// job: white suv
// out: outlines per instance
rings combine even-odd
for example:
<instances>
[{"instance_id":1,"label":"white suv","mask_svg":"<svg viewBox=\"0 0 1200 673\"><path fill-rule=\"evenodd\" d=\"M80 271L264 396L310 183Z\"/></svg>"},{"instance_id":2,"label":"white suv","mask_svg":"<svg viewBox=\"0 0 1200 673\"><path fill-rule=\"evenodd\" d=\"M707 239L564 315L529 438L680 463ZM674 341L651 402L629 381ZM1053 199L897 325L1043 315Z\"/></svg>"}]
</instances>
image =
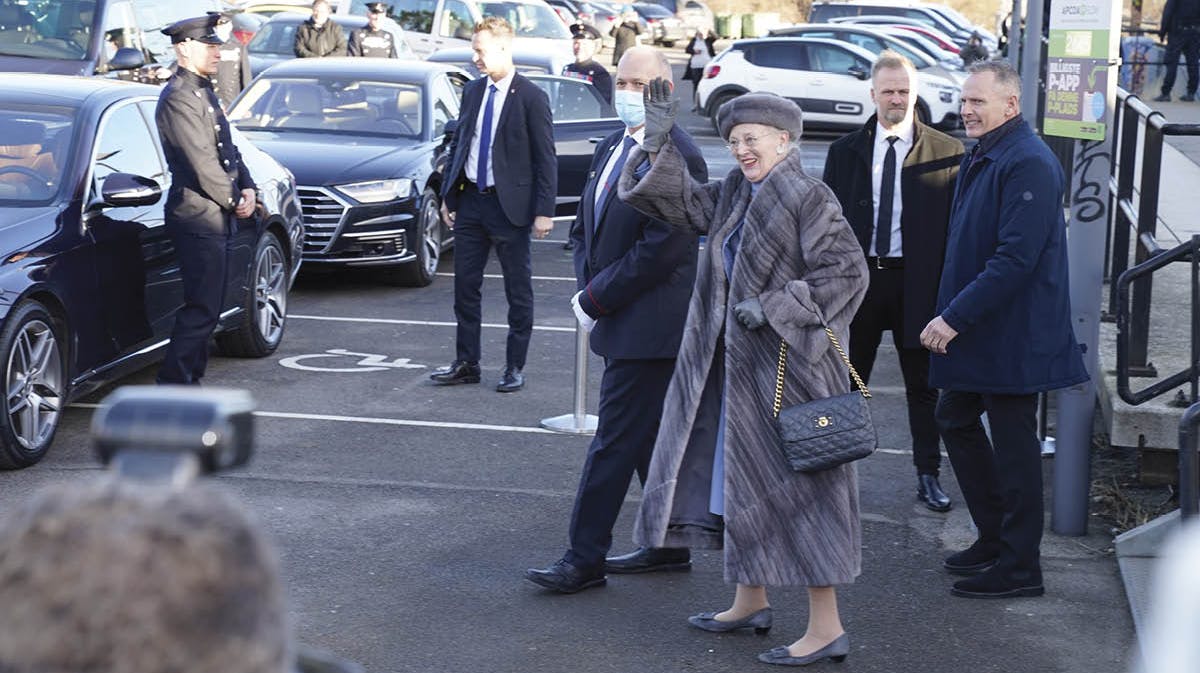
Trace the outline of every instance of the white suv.
<instances>
[{"instance_id":1,"label":"white suv","mask_svg":"<svg viewBox=\"0 0 1200 673\"><path fill-rule=\"evenodd\" d=\"M875 54L859 46L831 39L778 37L738 41L717 56L706 68L698 89L700 113L712 118L715 127L716 110L728 100L749 92L765 91L775 93L795 101L803 109L805 128L847 130L863 125L876 110L870 96L870 75ZM916 113L921 121L942 128L953 128L958 125L961 88L947 78L930 74L918 74Z\"/></svg>"}]
</instances>

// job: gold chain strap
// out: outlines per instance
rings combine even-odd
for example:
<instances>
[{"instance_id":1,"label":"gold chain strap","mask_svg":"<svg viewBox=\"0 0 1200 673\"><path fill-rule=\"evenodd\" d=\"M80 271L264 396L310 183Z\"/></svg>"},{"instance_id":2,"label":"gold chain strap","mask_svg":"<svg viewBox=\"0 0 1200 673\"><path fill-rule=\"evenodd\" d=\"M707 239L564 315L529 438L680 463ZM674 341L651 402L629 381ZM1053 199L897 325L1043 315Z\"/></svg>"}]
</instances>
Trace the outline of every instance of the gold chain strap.
<instances>
[{"instance_id":1,"label":"gold chain strap","mask_svg":"<svg viewBox=\"0 0 1200 673\"><path fill-rule=\"evenodd\" d=\"M776 388L773 405L773 417L778 419L781 408L784 384L788 346L786 340L781 339L778 359ZM855 383L865 399L870 399L872 396L869 390L850 361L835 334L828 326L824 329L834 348L848 368Z\"/></svg>"}]
</instances>

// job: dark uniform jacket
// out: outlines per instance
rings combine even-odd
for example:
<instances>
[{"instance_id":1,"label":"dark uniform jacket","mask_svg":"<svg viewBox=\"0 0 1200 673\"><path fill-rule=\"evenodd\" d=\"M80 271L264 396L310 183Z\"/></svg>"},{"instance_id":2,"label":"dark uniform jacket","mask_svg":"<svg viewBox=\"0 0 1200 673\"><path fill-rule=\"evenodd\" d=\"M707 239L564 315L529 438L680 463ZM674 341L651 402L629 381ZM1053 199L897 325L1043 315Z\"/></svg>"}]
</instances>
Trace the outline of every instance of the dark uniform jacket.
<instances>
[{"instance_id":1,"label":"dark uniform jacket","mask_svg":"<svg viewBox=\"0 0 1200 673\"><path fill-rule=\"evenodd\" d=\"M192 233L225 234L242 189L256 189L255 185L231 137L229 126L209 79L180 68L161 91L155 117L172 180L166 203L166 223Z\"/></svg>"},{"instance_id":2,"label":"dark uniform jacket","mask_svg":"<svg viewBox=\"0 0 1200 673\"><path fill-rule=\"evenodd\" d=\"M235 38L231 38L220 46L220 61L217 72L213 80L215 92L223 107L227 109L232 101L250 82L252 77L246 48Z\"/></svg>"},{"instance_id":3,"label":"dark uniform jacket","mask_svg":"<svg viewBox=\"0 0 1200 673\"><path fill-rule=\"evenodd\" d=\"M366 28L362 28L353 31L349 40L348 55L359 57L396 58L397 54L393 34L384 30L377 30L373 31Z\"/></svg>"},{"instance_id":4,"label":"dark uniform jacket","mask_svg":"<svg viewBox=\"0 0 1200 673\"><path fill-rule=\"evenodd\" d=\"M963 153L963 143L914 120L913 145L901 167L901 245L904 257L903 282L904 311L901 339L905 348L920 348L919 334L933 317L956 178ZM827 156L823 180L834 192L866 256L875 256L869 248L876 224L871 172L878 119L874 114L861 130L847 134L832 144Z\"/></svg>"},{"instance_id":5,"label":"dark uniform jacket","mask_svg":"<svg viewBox=\"0 0 1200 673\"><path fill-rule=\"evenodd\" d=\"M299 26L296 32L294 50L297 57L304 58L312 57L345 56L347 52L346 38L340 26L331 19L326 21L324 25L318 28L311 18Z\"/></svg>"},{"instance_id":6,"label":"dark uniform jacket","mask_svg":"<svg viewBox=\"0 0 1200 673\"><path fill-rule=\"evenodd\" d=\"M626 131L615 132L598 144L571 233L578 290L584 291L579 300L584 311L598 320L589 340L592 351L609 359L674 359L678 352L697 269L698 235L693 229L675 226L641 213L617 198L615 187L601 207L600 221L595 220L594 207L598 182L614 151L620 150ZM676 124L669 133L693 180L703 184L708 181L707 167L699 149L685 131Z\"/></svg>"},{"instance_id":7,"label":"dark uniform jacket","mask_svg":"<svg viewBox=\"0 0 1200 673\"><path fill-rule=\"evenodd\" d=\"M1167 33L1177 30L1200 30L1200 0L1168 0L1164 7L1160 24L1162 31Z\"/></svg>"},{"instance_id":8,"label":"dark uniform jacket","mask_svg":"<svg viewBox=\"0 0 1200 673\"><path fill-rule=\"evenodd\" d=\"M611 76L605 68L593 59L583 63L572 63L564 67L563 75L586 80L593 84L606 102L611 104L613 93L613 85Z\"/></svg>"},{"instance_id":9,"label":"dark uniform jacket","mask_svg":"<svg viewBox=\"0 0 1200 673\"><path fill-rule=\"evenodd\" d=\"M553 123L547 93L519 73L514 75L502 110L494 111L499 117L490 153L496 192L504 215L514 226L523 227L531 226L535 216L553 217L555 213L558 179L557 158L553 134ZM460 122L448 149L449 166L442 196L449 212L457 212L460 193L466 181L465 166L481 109L485 90L493 81L484 75L471 81L464 88Z\"/></svg>"},{"instance_id":10,"label":"dark uniform jacket","mask_svg":"<svg viewBox=\"0 0 1200 673\"><path fill-rule=\"evenodd\" d=\"M949 226L945 261L937 302L937 312L958 334L947 346L947 355L931 355L930 385L937 388L982 393L1018 395L1054 390L1081 383L1088 378L1071 323L1066 227L1062 205L1067 182L1059 161L1048 147L1019 116L985 135L961 164Z\"/></svg>"}]
</instances>

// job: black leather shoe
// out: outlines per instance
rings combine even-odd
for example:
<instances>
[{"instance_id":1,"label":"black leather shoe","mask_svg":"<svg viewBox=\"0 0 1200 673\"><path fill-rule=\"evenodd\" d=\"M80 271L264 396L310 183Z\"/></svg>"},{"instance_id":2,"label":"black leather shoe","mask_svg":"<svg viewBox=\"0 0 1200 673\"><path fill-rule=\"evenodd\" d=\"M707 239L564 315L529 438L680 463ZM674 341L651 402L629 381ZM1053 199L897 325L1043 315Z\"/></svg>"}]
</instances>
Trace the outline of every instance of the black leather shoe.
<instances>
[{"instance_id":1,"label":"black leather shoe","mask_svg":"<svg viewBox=\"0 0 1200 673\"><path fill-rule=\"evenodd\" d=\"M1158 102L1171 102L1171 96L1167 92L1153 98L1153 101Z\"/></svg>"},{"instance_id":2,"label":"black leather shoe","mask_svg":"<svg viewBox=\"0 0 1200 673\"><path fill-rule=\"evenodd\" d=\"M518 391L524 387L525 380L520 368L511 367L507 367L496 387L496 391L505 393Z\"/></svg>"},{"instance_id":3,"label":"black leather shoe","mask_svg":"<svg viewBox=\"0 0 1200 673\"><path fill-rule=\"evenodd\" d=\"M929 474L919 474L918 479L917 497L928 509L939 512L949 511L952 507L950 498L941 488L937 476Z\"/></svg>"},{"instance_id":4,"label":"black leather shoe","mask_svg":"<svg viewBox=\"0 0 1200 673\"><path fill-rule=\"evenodd\" d=\"M1040 570L1030 571L1011 571L995 567L976 576L955 582L951 591L952 595L970 598L1005 598L1041 596L1045 593Z\"/></svg>"},{"instance_id":5,"label":"black leather shoe","mask_svg":"<svg viewBox=\"0 0 1200 673\"><path fill-rule=\"evenodd\" d=\"M1196 93L1189 93L1180 97L1180 102L1192 102L1196 101Z\"/></svg>"},{"instance_id":6,"label":"black leather shoe","mask_svg":"<svg viewBox=\"0 0 1200 673\"><path fill-rule=\"evenodd\" d=\"M686 548L650 548L642 547L630 553L605 559L605 572L617 574L625 574L642 573L658 571L685 571L691 569L690 550Z\"/></svg>"},{"instance_id":7,"label":"black leather shoe","mask_svg":"<svg viewBox=\"0 0 1200 673\"><path fill-rule=\"evenodd\" d=\"M974 575L985 571L994 566L999 556L999 544L994 542L986 541L980 539L975 542L967 549L948 556L943 563L943 567L952 574L961 575Z\"/></svg>"},{"instance_id":8,"label":"black leather shoe","mask_svg":"<svg viewBox=\"0 0 1200 673\"><path fill-rule=\"evenodd\" d=\"M437 369L430 375L430 379L439 384L444 385L479 383L481 379L481 371L478 363L473 363L457 360L446 367Z\"/></svg>"},{"instance_id":9,"label":"black leather shoe","mask_svg":"<svg viewBox=\"0 0 1200 673\"><path fill-rule=\"evenodd\" d=\"M526 579L545 588L568 594L572 594L588 588L606 584L606 578L603 568L585 569L574 565L564 559L561 559L554 564L544 569L528 569L525 573Z\"/></svg>"}]
</instances>

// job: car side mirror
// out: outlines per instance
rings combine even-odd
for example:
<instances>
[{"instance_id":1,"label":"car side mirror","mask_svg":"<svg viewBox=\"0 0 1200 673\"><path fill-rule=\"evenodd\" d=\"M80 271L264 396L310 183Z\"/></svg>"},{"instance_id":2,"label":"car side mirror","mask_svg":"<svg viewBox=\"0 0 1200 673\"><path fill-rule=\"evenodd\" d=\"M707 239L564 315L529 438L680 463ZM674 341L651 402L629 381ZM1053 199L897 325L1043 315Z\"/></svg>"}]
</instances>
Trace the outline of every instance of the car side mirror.
<instances>
[{"instance_id":1,"label":"car side mirror","mask_svg":"<svg viewBox=\"0 0 1200 673\"><path fill-rule=\"evenodd\" d=\"M137 175L125 173L114 173L107 176L104 180L101 192L101 205L117 207L132 207L153 205L161 199L162 189L156 181Z\"/></svg>"},{"instance_id":2,"label":"car side mirror","mask_svg":"<svg viewBox=\"0 0 1200 673\"><path fill-rule=\"evenodd\" d=\"M137 69L145 65L145 57L141 50L129 47L120 47L115 53L108 63L108 70L113 71Z\"/></svg>"},{"instance_id":3,"label":"car side mirror","mask_svg":"<svg viewBox=\"0 0 1200 673\"><path fill-rule=\"evenodd\" d=\"M860 80L866 80L871 76L868 70L856 65L848 69L847 73L852 76Z\"/></svg>"}]
</instances>

